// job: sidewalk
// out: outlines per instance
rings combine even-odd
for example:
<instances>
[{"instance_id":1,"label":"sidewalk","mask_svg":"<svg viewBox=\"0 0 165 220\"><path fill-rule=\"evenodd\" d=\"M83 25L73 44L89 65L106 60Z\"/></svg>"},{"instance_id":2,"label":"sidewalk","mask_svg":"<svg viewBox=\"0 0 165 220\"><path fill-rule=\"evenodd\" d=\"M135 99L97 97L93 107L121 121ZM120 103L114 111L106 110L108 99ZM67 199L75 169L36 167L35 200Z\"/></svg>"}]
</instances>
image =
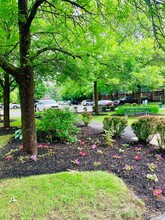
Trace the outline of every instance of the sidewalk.
<instances>
[{"instance_id":1,"label":"sidewalk","mask_svg":"<svg viewBox=\"0 0 165 220\"><path fill-rule=\"evenodd\" d=\"M137 138L132 129L131 126L127 126L124 131L122 135L122 137L126 139L128 141L136 141L137 139ZM97 129L103 130L103 123L101 122L92 121L89 125L90 126ZM149 142L154 145L158 145L157 142L156 136L154 136L152 140Z\"/></svg>"}]
</instances>

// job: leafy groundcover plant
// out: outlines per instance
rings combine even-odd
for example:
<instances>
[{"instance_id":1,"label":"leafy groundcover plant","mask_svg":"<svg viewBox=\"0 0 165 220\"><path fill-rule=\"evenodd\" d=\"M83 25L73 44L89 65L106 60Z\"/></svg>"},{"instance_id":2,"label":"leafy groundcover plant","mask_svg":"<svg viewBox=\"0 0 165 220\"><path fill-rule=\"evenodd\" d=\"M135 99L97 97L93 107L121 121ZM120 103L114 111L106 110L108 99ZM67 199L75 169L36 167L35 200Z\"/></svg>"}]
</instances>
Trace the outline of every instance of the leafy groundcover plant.
<instances>
[{"instance_id":1,"label":"leafy groundcover plant","mask_svg":"<svg viewBox=\"0 0 165 220\"><path fill-rule=\"evenodd\" d=\"M75 142L76 140L76 134L78 133L78 129L76 125L77 120L76 118L76 114L72 112L67 108L62 108L64 109L49 109L42 113L41 118L37 123L37 135L39 139L47 140L50 142L54 141L58 139L59 139L70 142Z\"/></svg>"}]
</instances>

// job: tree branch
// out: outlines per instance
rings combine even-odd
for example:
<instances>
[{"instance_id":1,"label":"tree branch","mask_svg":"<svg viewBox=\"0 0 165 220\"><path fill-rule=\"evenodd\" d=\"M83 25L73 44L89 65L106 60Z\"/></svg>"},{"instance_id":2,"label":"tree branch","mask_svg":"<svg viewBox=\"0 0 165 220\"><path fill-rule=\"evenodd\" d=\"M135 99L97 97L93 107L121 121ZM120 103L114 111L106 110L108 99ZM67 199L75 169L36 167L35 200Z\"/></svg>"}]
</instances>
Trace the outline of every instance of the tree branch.
<instances>
[{"instance_id":1,"label":"tree branch","mask_svg":"<svg viewBox=\"0 0 165 220\"><path fill-rule=\"evenodd\" d=\"M27 27L29 28L35 16L40 5L43 5L41 4L47 1L45 0L36 0L32 7L29 15L27 21Z\"/></svg>"},{"instance_id":2,"label":"tree branch","mask_svg":"<svg viewBox=\"0 0 165 220\"><path fill-rule=\"evenodd\" d=\"M56 51L60 52L64 54L66 54L74 58L75 59L76 58L80 58L81 60L81 56L80 55L72 54L72 53L61 48L59 48L48 46L50 47L47 47L37 51L35 55L30 58L30 61L32 61L38 57L38 56L44 52L49 51Z\"/></svg>"},{"instance_id":3,"label":"tree branch","mask_svg":"<svg viewBox=\"0 0 165 220\"><path fill-rule=\"evenodd\" d=\"M0 56L0 67L6 72L16 78L20 77L19 76L19 69L13 65L6 61L6 59L2 56Z\"/></svg>"}]
</instances>

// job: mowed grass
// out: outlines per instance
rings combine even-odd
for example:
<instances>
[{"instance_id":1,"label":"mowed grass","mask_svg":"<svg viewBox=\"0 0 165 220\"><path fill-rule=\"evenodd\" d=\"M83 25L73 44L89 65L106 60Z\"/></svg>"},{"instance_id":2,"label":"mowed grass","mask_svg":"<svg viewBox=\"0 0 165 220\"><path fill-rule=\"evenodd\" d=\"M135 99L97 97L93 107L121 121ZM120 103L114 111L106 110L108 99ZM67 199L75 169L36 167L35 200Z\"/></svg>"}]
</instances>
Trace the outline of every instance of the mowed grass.
<instances>
[{"instance_id":1,"label":"mowed grass","mask_svg":"<svg viewBox=\"0 0 165 220\"><path fill-rule=\"evenodd\" d=\"M47 219L60 220L66 219L71 220L85 219L88 220L108 220L112 219L117 220L125 220L127 219L138 220L142 219L142 214L145 210L144 205L126 186L123 181L114 175L106 172L96 171L98 172L66 172L55 174L28 177L24 178L3 180L0 181L0 219L6 220L11 219L32 220L30 219L41 220Z\"/></svg>"},{"instance_id":2,"label":"mowed grass","mask_svg":"<svg viewBox=\"0 0 165 220\"><path fill-rule=\"evenodd\" d=\"M7 134L9 135L1 135L0 138L0 149L2 149L6 144L7 146L7 144L13 136L12 134Z\"/></svg>"}]
</instances>

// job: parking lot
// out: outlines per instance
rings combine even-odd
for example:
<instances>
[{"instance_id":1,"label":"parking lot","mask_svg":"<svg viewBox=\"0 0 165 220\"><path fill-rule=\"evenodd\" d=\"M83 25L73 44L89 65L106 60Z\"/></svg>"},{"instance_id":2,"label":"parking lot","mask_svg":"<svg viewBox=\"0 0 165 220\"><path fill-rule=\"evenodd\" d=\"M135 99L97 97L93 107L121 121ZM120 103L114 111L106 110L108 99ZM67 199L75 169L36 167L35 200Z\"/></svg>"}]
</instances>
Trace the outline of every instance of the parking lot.
<instances>
[{"instance_id":1,"label":"parking lot","mask_svg":"<svg viewBox=\"0 0 165 220\"><path fill-rule=\"evenodd\" d=\"M17 117L21 116L21 110L19 109L10 109L10 115L13 117ZM77 110L80 114L80 112L84 112L83 111L84 106L81 105L74 105L70 106L67 106L72 110L75 108L73 107L77 107ZM92 106L85 106L87 109L87 111L90 111L88 112L92 111ZM63 107L67 107L65 106L60 106Z\"/></svg>"}]
</instances>

